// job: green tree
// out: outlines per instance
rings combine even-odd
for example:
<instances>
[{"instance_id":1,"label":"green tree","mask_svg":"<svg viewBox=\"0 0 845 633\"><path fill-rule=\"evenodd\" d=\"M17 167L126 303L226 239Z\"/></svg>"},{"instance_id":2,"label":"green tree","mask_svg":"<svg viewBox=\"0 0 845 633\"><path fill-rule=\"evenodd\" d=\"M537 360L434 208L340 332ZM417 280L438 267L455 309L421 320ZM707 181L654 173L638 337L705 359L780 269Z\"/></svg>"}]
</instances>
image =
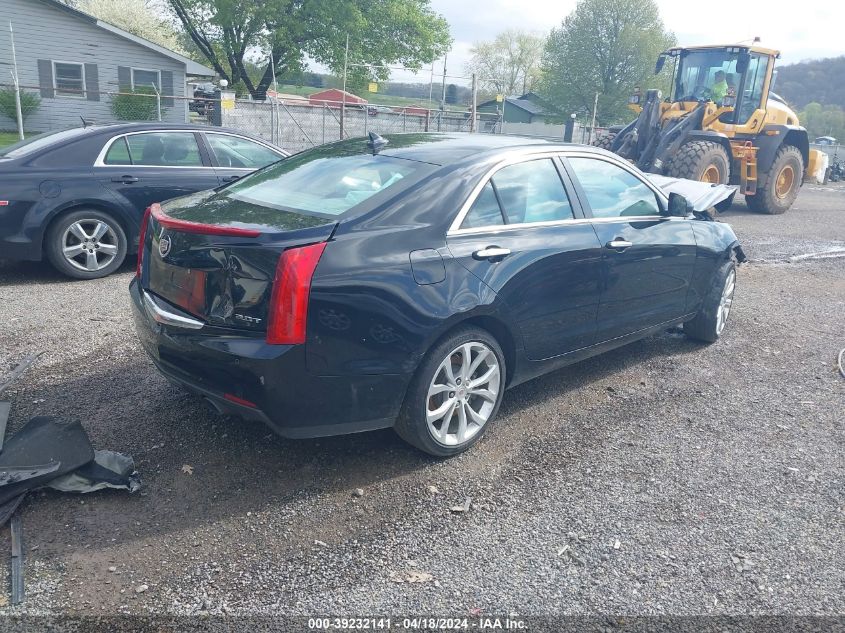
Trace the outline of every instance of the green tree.
<instances>
[{"instance_id":1,"label":"green tree","mask_svg":"<svg viewBox=\"0 0 845 633\"><path fill-rule=\"evenodd\" d=\"M328 67L336 73L342 72L347 34L349 39L349 61L354 64L389 65L400 64L416 70L444 53L451 43L447 21L431 9L429 0L268 0L244 2L240 0L167 0L198 52L219 74L233 85L241 83L254 98L265 94L275 75L284 75L301 70L307 57ZM348 74L353 83L369 78L387 80L389 69L353 65ZM262 75L256 80L247 72L246 63L251 59L263 67Z\"/></svg>"},{"instance_id":2,"label":"green tree","mask_svg":"<svg viewBox=\"0 0 845 633\"><path fill-rule=\"evenodd\" d=\"M565 18L559 28L553 29L547 40L542 61L542 79L539 92L563 112L592 111L596 93L599 93L597 120L603 125L630 120L634 115L625 107L634 86L651 87L655 84L653 73L658 54L676 43L674 35L665 29L655 0L580 0L572 13Z\"/></svg>"},{"instance_id":3,"label":"green tree","mask_svg":"<svg viewBox=\"0 0 845 633\"><path fill-rule=\"evenodd\" d=\"M13 121L17 121L17 112L14 88L5 88L0 90L0 111ZM20 97L21 114L24 121L40 107L41 100L38 94L21 90Z\"/></svg>"},{"instance_id":4,"label":"green tree","mask_svg":"<svg viewBox=\"0 0 845 633\"><path fill-rule=\"evenodd\" d=\"M545 38L539 35L520 30L510 29L497 35L493 41L475 43L471 49L472 56L466 67L466 72L477 74L479 89L485 94L502 94L508 96L525 93L531 90L538 79Z\"/></svg>"},{"instance_id":5,"label":"green tree","mask_svg":"<svg viewBox=\"0 0 845 633\"><path fill-rule=\"evenodd\" d=\"M800 122L807 130L811 140L820 136L833 136L840 141L845 140L845 111L837 105L828 105L824 106L816 102L812 102L807 104L803 111L798 114Z\"/></svg>"},{"instance_id":6,"label":"green tree","mask_svg":"<svg viewBox=\"0 0 845 633\"><path fill-rule=\"evenodd\" d=\"M163 17L163 6L160 0L78 0L73 4L76 8L133 34L180 53L185 53L179 41L179 34L171 22Z\"/></svg>"},{"instance_id":7,"label":"green tree","mask_svg":"<svg viewBox=\"0 0 845 633\"><path fill-rule=\"evenodd\" d=\"M153 87L137 86L134 92L122 92L111 96L110 108L115 119L123 121L137 121L158 120L158 103ZM166 108L161 108L163 113Z\"/></svg>"},{"instance_id":8,"label":"green tree","mask_svg":"<svg viewBox=\"0 0 845 633\"><path fill-rule=\"evenodd\" d=\"M448 84L446 88L445 100L446 104L454 105L458 103L458 92L456 84Z\"/></svg>"}]
</instances>

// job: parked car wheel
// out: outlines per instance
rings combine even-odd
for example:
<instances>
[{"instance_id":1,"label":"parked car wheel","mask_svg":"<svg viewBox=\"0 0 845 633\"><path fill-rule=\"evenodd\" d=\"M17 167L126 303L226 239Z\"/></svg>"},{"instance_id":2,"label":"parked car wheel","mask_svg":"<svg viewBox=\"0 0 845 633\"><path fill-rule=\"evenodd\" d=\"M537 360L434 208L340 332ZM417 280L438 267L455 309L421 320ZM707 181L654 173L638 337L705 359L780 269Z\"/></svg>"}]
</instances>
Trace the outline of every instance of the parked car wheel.
<instances>
[{"instance_id":1,"label":"parked car wheel","mask_svg":"<svg viewBox=\"0 0 845 633\"><path fill-rule=\"evenodd\" d=\"M71 277L81 279L92 279L108 276L120 267L127 255L127 238L122 228L115 218L106 213L92 209L82 209L62 216L53 223L48 230L45 247L49 260L60 272Z\"/></svg>"},{"instance_id":2,"label":"parked car wheel","mask_svg":"<svg viewBox=\"0 0 845 633\"><path fill-rule=\"evenodd\" d=\"M490 334L478 328L461 328L448 336L429 351L411 383L395 428L398 434L409 443L434 456L445 457L465 451L478 441L497 413L504 393L506 377L505 358L500 346Z\"/></svg>"},{"instance_id":3,"label":"parked car wheel","mask_svg":"<svg viewBox=\"0 0 845 633\"><path fill-rule=\"evenodd\" d=\"M736 283L736 269L733 261L728 261L718 269L707 295L698 314L690 321L686 322L683 327L686 335L690 338L709 343L715 342L722 334L726 326L731 309Z\"/></svg>"}]
</instances>

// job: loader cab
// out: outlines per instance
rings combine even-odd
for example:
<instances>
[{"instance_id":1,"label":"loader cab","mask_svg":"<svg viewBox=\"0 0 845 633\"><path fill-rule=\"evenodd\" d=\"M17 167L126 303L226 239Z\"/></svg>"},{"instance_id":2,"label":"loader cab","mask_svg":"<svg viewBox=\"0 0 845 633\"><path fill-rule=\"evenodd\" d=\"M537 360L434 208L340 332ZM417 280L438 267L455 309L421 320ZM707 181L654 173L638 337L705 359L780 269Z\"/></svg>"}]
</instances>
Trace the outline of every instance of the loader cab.
<instances>
[{"instance_id":1,"label":"loader cab","mask_svg":"<svg viewBox=\"0 0 845 633\"><path fill-rule=\"evenodd\" d=\"M713 92L714 86L717 82L717 73L724 73L728 88L727 95L715 104L733 110L723 112L718 118L719 123L754 128L758 128L762 121L761 111L765 111L767 102L768 82L776 52L737 46L677 49L668 50L660 57L664 60L670 59L674 62L672 85L669 102L680 104L681 109L689 109L701 102L715 101ZM658 62L658 70L662 69L663 63Z\"/></svg>"}]
</instances>

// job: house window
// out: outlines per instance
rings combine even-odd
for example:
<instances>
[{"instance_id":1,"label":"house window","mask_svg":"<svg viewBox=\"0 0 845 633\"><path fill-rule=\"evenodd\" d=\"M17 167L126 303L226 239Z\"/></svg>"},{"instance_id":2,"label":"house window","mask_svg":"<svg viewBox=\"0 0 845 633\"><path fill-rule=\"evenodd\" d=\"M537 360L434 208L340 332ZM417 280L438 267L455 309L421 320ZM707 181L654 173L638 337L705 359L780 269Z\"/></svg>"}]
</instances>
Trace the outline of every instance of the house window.
<instances>
[{"instance_id":1,"label":"house window","mask_svg":"<svg viewBox=\"0 0 845 633\"><path fill-rule=\"evenodd\" d=\"M131 82L133 92L140 88L150 88L153 84L158 92L161 90L161 79L159 70L155 70L132 68L131 71Z\"/></svg>"},{"instance_id":2,"label":"house window","mask_svg":"<svg viewBox=\"0 0 845 633\"><path fill-rule=\"evenodd\" d=\"M54 87L56 96L85 97L84 65L80 63L56 62L54 60L53 65Z\"/></svg>"}]
</instances>

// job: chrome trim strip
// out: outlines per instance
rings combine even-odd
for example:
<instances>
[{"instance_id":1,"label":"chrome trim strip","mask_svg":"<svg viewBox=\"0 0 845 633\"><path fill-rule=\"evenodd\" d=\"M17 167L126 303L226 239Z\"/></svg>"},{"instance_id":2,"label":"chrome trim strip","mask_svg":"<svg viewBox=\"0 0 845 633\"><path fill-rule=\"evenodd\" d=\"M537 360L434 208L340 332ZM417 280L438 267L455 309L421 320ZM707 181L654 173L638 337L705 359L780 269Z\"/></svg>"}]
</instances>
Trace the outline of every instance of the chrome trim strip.
<instances>
[{"instance_id":1,"label":"chrome trim strip","mask_svg":"<svg viewBox=\"0 0 845 633\"><path fill-rule=\"evenodd\" d=\"M686 219L659 215L652 215L648 216L622 216L606 218L580 218L517 224L501 225L493 225L486 227L476 227L465 229L451 230L447 233L447 237L482 233L500 233L509 230L527 228L561 226L571 225L621 223L657 221L681 220Z\"/></svg>"},{"instance_id":2,"label":"chrome trim strip","mask_svg":"<svg viewBox=\"0 0 845 633\"><path fill-rule=\"evenodd\" d=\"M455 233L460 230L460 227L469 210L484 187L496 172L503 168L511 165L538 159L549 158L555 158L563 153L559 150L550 152L547 148L543 148L539 151L535 150L530 150L513 155L499 162L488 170L483 177L476 185L463 205L447 231L447 235ZM487 227L476 227L478 228L487 229ZM463 229L463 231L467 231L471 229ZM516 225L506 225L509 226L518 226Z\"/></svg>"},{"instance_id":3,"label":"chrome trim strip","mask_svg":"<svg viewBox=\"0 0 845 633\"><path fill-rule=\"evenodd\" d=\"M143 300L145 309L150 317L157 322L162 324L189 329L198 330L204 328L204 323L198 320L182 316L162 309L149 294L141 290Z\"/></svg>"},{"instance_id":4,"label":"chrome trim strip","mask_svg":"<svg viewBox=\"0 0 845 633\"><path fill-rule=\"evenodd\" d=\"M503 225L492 225L488 227L476 227L465 229L460 228L467 214L484 187L497 171L511 165L543 158L556 158L580 157L606 161L623 169L646 185L667 204L668 198L665 193L649 180L646 175L632 170L630 164L614 155L598 151L587 151L576 149L559 149L551 152L544 147L542 151L525 151L501 161L489 169L471 192L447 231L447 236L471 233L488 232L499 232L508 228L580 224L592 222L630 222L634 218L639 221L646 221L654 219L667 219L667 216L631 216L608 218L578 218L550 221ZM566 191L568 196L574 192Z\"/></svg>"},{"instance_id":5,"label":"chrome trim strip","mask_svg":"<svg viewBox=\"0 0 845 633\"><path fill-rule=\"evenodd\" d=\"M104 159L112 145L118 140L133 135L170 132L179 133L210 133L230 136L252 142L262 146L283 158L289 157L291 154L280 153L279 149L271 146L264 142L230 132L213 129L208 130L200 129L162 128L163 129L142 130L120 134L110 139L101 150L94 163L93 167L121 168L125 169L140 168L185 169L231 169L224 167L218 167L202 165L198 166L172 166L150 165L110 165L104 163ZM255 168L244 168L255 172Z\"/></svg>"}]
</instances>

